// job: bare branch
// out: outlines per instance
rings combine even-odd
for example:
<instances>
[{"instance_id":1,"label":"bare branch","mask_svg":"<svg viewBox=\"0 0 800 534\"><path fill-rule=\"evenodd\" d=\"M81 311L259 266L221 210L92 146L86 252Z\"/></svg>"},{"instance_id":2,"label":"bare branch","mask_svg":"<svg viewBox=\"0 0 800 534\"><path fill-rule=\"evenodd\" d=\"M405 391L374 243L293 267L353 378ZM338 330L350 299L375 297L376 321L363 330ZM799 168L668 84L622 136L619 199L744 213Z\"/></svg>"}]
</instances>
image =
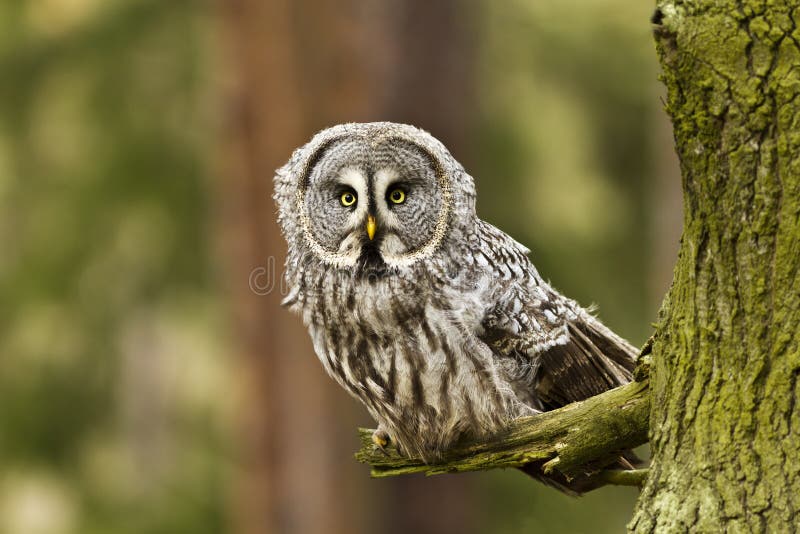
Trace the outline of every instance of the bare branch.
<instances>
[{"instance_id":1,"label":"bare branch","mask_svg":"<svg viewBox=\"0 0 800 534\"><path fill-rule=\"evenodd\" d=\"M608 484L628 486L633 486L641 488L646 480L650 470L646 468L645 469L623 470L606 470L598 474L598 477Z\"/></svg>"}]
</instances>

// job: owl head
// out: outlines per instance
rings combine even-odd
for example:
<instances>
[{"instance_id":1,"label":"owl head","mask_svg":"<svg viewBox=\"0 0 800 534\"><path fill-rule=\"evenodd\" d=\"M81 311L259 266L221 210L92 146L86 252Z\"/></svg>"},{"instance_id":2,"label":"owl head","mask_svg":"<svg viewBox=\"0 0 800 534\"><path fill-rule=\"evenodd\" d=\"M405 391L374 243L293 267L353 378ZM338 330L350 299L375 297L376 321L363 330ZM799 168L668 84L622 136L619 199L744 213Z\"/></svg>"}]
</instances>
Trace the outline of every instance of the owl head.
<instances>
[{"instance_id":1,"label":"owl head","mask_svg":"<svg viewBox=\"0 0 800 534\"><path fill-rule=\"evenodd\" d=\"M279 210L279 221L290 248L290 254L310 254L325 263L340 268L366 267L403 269L431 257L466 226L473 224L475 191L473 180L454 159L442 144L428 133L412 126L385 122L339 125L322 131L294 153L290 161L278 171L275 180L275 197Z\"/></svg>"}]
</instances>

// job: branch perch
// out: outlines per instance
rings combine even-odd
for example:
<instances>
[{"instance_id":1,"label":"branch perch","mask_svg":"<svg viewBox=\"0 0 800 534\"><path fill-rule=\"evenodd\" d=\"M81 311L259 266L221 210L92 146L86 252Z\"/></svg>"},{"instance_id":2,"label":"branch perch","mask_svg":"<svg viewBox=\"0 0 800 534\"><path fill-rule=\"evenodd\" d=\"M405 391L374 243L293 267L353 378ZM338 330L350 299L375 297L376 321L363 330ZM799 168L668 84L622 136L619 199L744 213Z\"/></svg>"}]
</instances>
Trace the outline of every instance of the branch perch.
<instances>
[{"instance_id":1,"label":"branch perch","mask_svg":"<svg viewBox=\"0 0 800 534\"><path fill-rule=\"evenodd\" d=\"M599 466L609 463L623 451L648 442L649 407L648 380L627 384L583 401L574 403L552 411L516 420L502 433L485 438L480 442L467 442L448 450L437 463L426 464L420 459L402 456L391 444L385 452L376 448L371 441L372 429L359 429L362 446L355 456L358 461L370 465L372 477L385 477L413 473L435 474L517 467L532 462L539 462L546 473L556 470L569 477L595 472ZM611 476L608 483L616 483Z\"/></svg>"}]
</instances>

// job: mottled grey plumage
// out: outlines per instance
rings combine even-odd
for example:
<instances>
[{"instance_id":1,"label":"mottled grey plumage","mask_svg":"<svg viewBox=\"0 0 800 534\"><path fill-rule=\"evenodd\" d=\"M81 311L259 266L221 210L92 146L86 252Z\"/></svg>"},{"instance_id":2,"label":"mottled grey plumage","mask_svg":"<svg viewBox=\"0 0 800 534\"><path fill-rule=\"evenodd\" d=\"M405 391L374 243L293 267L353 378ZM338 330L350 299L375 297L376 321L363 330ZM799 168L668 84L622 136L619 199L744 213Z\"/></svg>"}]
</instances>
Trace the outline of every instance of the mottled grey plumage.
<instances>
[{"instance_id":1,"label":"mottled grey plumage","mask_svg":"<svg viewBox=\"0 0 800 534\"><path fill-rule=\"evenodd\" d=\"M550 287L528 259L528 249L475 215L475 183L438 140L416 127L391 123L343 124L321 132L297 151L275 177L275 193L281 226L289 246L285 277L290 291L284 302L302 315L325 370L364 405L391 439L405 452L431 460L464 435L475 437L499 431L509 420L580 400L630 381L636 350L598 321L592 314ZM388 197L397 187L404 192L404 201L396 204ZM368 217L375 217L374 240L367 234ZM346 207L348 192L357 200Z\"/></svg>"}]
</instances>

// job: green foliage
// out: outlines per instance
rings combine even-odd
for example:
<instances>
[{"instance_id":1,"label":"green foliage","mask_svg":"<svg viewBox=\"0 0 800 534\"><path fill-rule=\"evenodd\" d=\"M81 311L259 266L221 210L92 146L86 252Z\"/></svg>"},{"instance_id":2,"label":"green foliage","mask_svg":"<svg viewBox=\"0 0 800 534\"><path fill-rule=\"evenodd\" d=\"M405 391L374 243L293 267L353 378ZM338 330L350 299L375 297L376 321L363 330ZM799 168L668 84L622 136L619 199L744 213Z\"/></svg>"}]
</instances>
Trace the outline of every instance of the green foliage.
<instances>
[{"instance_id":1,"label":"green foliage","mask_svg":"<svg viewBox=\"0 0 800 534\"><path fill-rule=\"evenodd\" d=\"M3 2L0 11L0 171L0 354L0 466L0 531L26 531L25 505L41 510L37 521L57 524L57 531L104 532L220 532L224 523L224 466L219 454L224 448L218 406L190 389L209 385L175 382L178 372L221 380L224 374L209 371L218 355L219 330L212 306L214 290L210 282L207 168L203 154L208 144L204 43L206 27L202 5L188 2L128 1L105 3L88 0L80 2Z\"/></svg>"},{"instance_id":2,"label":"green foliage","mask_svg":"<svg viewBox=\"0 0 800 534\"><path fill-rule=\"evenodd\" d=\"M483 10L485 44L480 65L481 126L476 137L480 212L530 247L537 266L558 287L585 304L601 303L601 316L629 337L643 341L648 335L648 322L640 319L652 303L642 259L649 251L650 226L647 196L657 170L655 124L658 111L655 89L656 71L647 19L652 6L617 0L598 2L540 2L484 3Z\"/></svg>"}]
</instances>

